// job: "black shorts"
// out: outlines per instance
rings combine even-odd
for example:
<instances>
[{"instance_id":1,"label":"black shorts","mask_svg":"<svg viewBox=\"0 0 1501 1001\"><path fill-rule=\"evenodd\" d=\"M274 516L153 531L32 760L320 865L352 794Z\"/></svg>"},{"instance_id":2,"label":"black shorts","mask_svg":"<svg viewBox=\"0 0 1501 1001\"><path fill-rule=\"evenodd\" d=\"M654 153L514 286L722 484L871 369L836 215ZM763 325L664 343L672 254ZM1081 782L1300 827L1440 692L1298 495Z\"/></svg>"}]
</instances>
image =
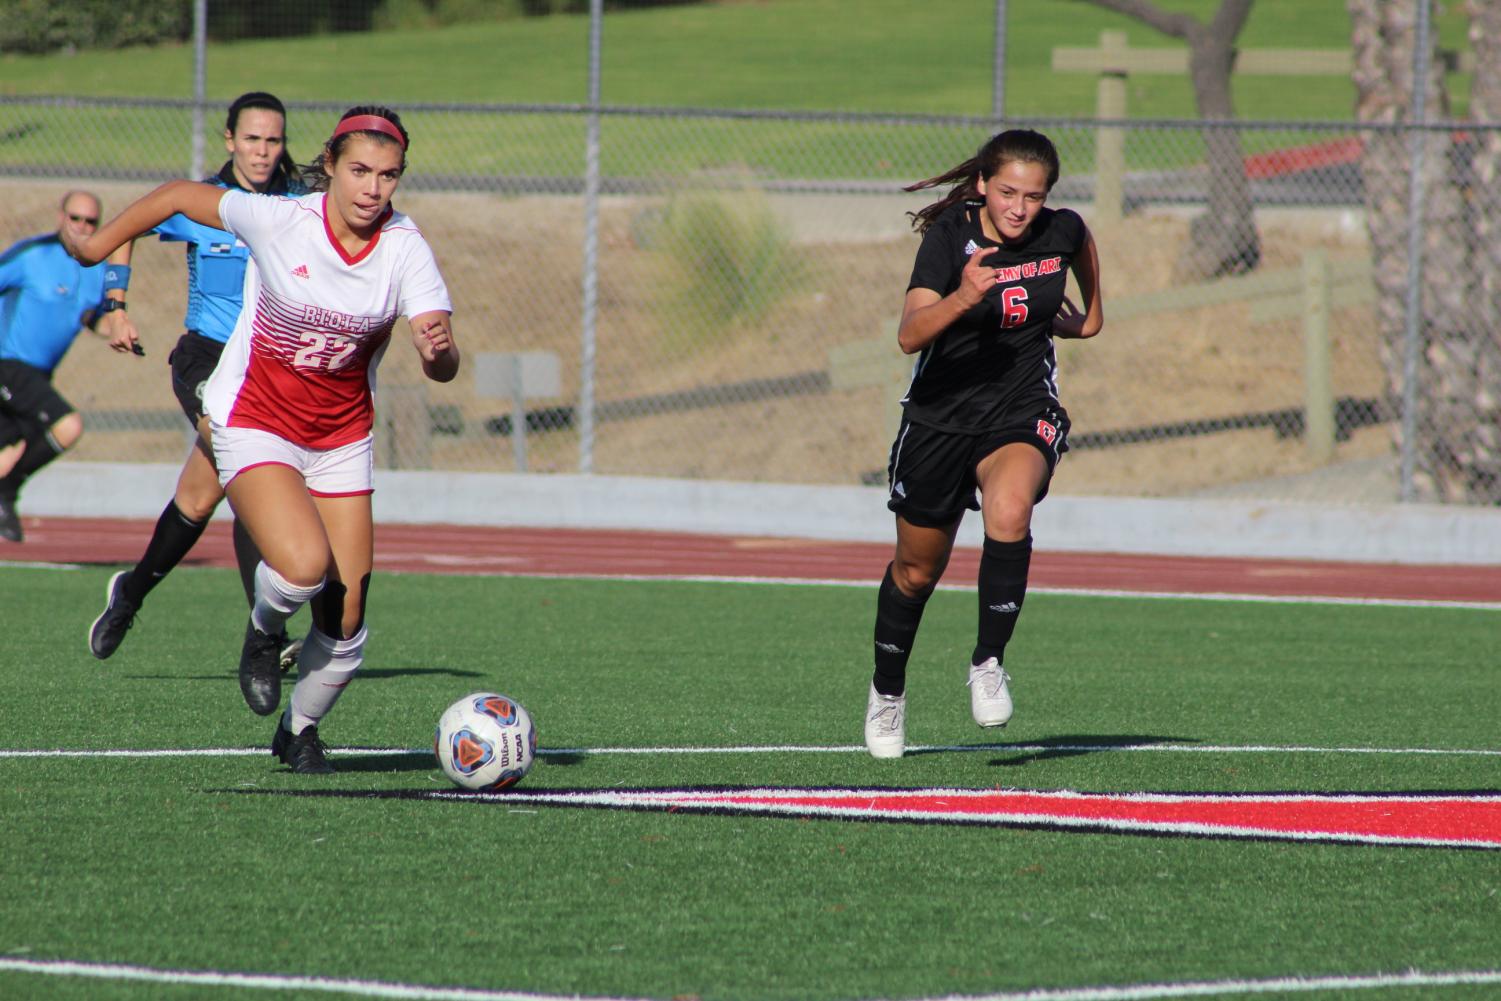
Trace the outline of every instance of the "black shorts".
<instances>
[{"instance_id":1,"label":"black shorts","mask_svg":"<svg viewBox=\"0 0 1501 1001\"><path fill-rule=\"evenodd\" d=\"M940 528L955 523L966 510L980 510L976 469L983 459L1004 445L1019 442L1031 444L1043 454L1048 466L1048 473L1034 501L1039 502L1046 496L1052 474L1062 453L1068 450L1066 439L1071 424L1065 409L1056 403L1043 403L1034 411L1019 411L1013 421L979 433L952 432L910 422L904 417L892 449L888 469L888 508L916 526Z\"/></svg>"},{"instance_id":2,"label":"black shorts","mask_svg":"<svg viewBox=\"0 0 1501 1001\"><path fill-rule=\"evenodd\" d=\"M184 413L195 428L205 413L203 406L203 395L206 382L216 366L225 346L224 344L188 330L180 339L168 358L171 369L173 391Z\"/></svg>"},{"instance_id":3,"label":"black shorts","mask_svg":"<svg viewBox=\"0 0 1501 1001\"><path fill-rule=\"evenodd\" d=\"M35 433L43 432L69 413L74 412L74 408L55 388L48 373L21 361L6 359L0 361L0 448Z\"/></svg>"}]
</instances>

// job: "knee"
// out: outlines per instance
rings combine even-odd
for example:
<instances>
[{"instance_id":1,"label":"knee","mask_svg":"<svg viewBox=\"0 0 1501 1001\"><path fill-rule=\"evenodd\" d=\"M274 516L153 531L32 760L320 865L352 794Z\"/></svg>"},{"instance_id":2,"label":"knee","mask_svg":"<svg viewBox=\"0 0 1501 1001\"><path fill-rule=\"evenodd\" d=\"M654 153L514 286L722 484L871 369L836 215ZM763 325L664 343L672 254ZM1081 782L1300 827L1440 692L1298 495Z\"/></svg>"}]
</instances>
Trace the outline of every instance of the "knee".
<instances>
[{"instance_id":1,"label":"knee","mask_svg":"<svg viewBox=\"0 0 1501 1001\"><path fill-rule=\"evenodd\" d=\"M314 554L296 553L282 563L273 567L279 575L291 585L301 588L313 588L325 581L330 562L326 555L320 559Z\"/></svg>"},{"instance_id":2,"label":"knee","mask_svg":"<svg viewBox=\"0 0 1501 1001\"><path fill-rule=\"evenodd\" d=\"M222 491L218 489L216 483L214 489L210 489L201 484L191 484L180 481L174 500L183 516L195 522L205 521L212 516L223 496Z\"/></svg>"},{"instance_id":3,"label":"knee","mask_svg":"<svg viewBox=\"0 0 1501 1001\"><path fill-rule=\"evenodd\" d=\"M891 568L892 580L903 594L912 598L925 597L933 591L942 575L946 561L938 563L925 563L906 558L899 557L893 560Z\"/></svg>"},{"instance_id":4,"label":"knee","mask_svg":"<svg viewBox=\"0 0 1501 1001\"><path fill-rule=\"evenodd\" d=\"M54 423L49 430L54 440L60 449L65 450L72 447L81 437L84 429L83 420L80 414L73 412L64 416Z\"/></svg>"},{"instance_id":5,"label":"knee","mask_svg":"<svg viewBox=\"0 0 1501 1001\"><path fill-rule=\"evenodd\" d=\"M210 499L199 496L186 496L179 493L174 501L184 517L193 522L203 522L211 518L217 507L217 498Z\"/></svg>"},{"instance_id":6,"label":"knee","mask_svg":"<svg viewBox=\"0 0 1501 1001\"><path fill-rule=\"evenodd\" d=\"M1031 499L1014 495L1007 494L984 500L984 516L986 535L1001 541L1018 541L1026 537L1030 529L1030 521L1034 506Z\"/></svg>"}]
</instances>

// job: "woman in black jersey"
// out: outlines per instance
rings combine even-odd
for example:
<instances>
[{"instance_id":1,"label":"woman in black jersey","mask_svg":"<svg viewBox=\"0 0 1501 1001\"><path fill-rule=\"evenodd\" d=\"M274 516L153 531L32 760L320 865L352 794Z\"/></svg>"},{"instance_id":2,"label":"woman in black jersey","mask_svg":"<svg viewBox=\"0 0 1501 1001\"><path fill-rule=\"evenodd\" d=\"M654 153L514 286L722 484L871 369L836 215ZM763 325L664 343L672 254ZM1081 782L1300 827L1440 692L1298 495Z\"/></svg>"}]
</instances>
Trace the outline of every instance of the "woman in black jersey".
<instances>
[{"instance_id":1,"label":"woman in black jersey","mask_svg":"<svg viewBox=\"0 0 1501 1001\"><path fill-rule=\"evenodd\" d=\"M1031 130L1010 130L991 137L973 157L940 175L907 187L909 192L953 183L948 195L911 216L922 239L907 291L897 340L905 354L920 353L890 458L888 507L896 514L896 548L879 590L874 640L875 664L864 727L867 748L875 758L901 757L904 749L906 667L925 604L947 565L964 511L981 510L985 533L979 576L979 626L968 678L973 718L982 727L1003 727L1013 714L1003 656L1023 604L1031 552L1030 522L1033 508L1046 494L1054 468L1066 447L1069 419L1058 398L1053 337L1092 338L1104 323L1095 242L1078 214L1044 207L1059 172L1058 154L1048 137ZM1084 310L1065 298L1066 275L1073 270Z\"/></svg>"}]
</instances>

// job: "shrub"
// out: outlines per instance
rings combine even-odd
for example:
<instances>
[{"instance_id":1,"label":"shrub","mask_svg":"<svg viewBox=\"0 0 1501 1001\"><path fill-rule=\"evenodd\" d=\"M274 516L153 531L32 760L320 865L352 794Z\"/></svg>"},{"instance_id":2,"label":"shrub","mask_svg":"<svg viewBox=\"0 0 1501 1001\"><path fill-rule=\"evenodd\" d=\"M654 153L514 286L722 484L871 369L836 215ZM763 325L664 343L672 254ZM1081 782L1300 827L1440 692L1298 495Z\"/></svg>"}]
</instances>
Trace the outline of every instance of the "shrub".
<instances>
[{"instance_id":1,"label":"shrub","mask_svg":"<svg viewBox=\"0 0 1501 1001\"><path fill-rule=\"evenodd\" d=\"M589 0L258 0L251 2L217 2L208 4L208 35L215 41L299 36L324 33L381 29L411 30L442 25L564 13L588 13ZM192 0L5 0L0 25L0 52L44 53L67 49L111 48L188 41L192 32ZM606 0L606 10L695 3L703 0Z\"/></svg>"},{"instance_id":2,"label":"shrub","mask_svg":"<svg viewBox=\"0 0 1501 1001\"><path fill-rule=\"evenodd\" d=\"M777 304L806 284L810 267L792 244L788 233L760 190L747 184L728 194L696 191L674 197L651 229L649 245L663 254L673 272L670 282L675 289L670 302L675 340L701 344L707 334L762 319Z\"/></svg>"},{"instance_id":3,"label":"shrub","mask_svg":"<svg viewBox=\"0 0 1501 1001\"><path fill-rule=\"evenodd\" d=\"M191 33L192 15L190 0L74 0L68 3L58 3L53 0L14 0L6 5L5 16L0 19L0 52L44 53L70 48L109 48L186 40Z\"/></svg>"}]
</instances>

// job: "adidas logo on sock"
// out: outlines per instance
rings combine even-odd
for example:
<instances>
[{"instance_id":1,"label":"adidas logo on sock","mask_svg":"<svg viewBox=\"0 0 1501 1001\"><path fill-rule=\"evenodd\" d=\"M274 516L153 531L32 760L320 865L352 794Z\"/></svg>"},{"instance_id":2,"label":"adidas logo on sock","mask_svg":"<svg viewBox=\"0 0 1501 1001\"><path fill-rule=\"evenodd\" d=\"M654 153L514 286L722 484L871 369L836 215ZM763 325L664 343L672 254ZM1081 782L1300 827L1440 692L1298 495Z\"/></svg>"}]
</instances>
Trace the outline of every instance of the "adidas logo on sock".
<instances>
[{"instance_id":1,"label":"adidas logo on sock","mask_svg":"<svg viewBox=\"0 0 1501 1001\"><path fill-rule=\"evenodd\" d=\"M897 645L878 641L875 645L880 649L885 652L896 654L905 653L905 651Z\"/></svg>"},{"instance_id":2,"label":"adidas logo on sock","mask_svg":"<svg viewBox=\"0 0 1501 1001\"><path fill-rule=\"evenodd\" d=\"M1001 613L1015 613L1019 610L1018 605L1014 602L1005 602L1007 603L988 606L990 610Z\"/></svg>"}]
</instances>

